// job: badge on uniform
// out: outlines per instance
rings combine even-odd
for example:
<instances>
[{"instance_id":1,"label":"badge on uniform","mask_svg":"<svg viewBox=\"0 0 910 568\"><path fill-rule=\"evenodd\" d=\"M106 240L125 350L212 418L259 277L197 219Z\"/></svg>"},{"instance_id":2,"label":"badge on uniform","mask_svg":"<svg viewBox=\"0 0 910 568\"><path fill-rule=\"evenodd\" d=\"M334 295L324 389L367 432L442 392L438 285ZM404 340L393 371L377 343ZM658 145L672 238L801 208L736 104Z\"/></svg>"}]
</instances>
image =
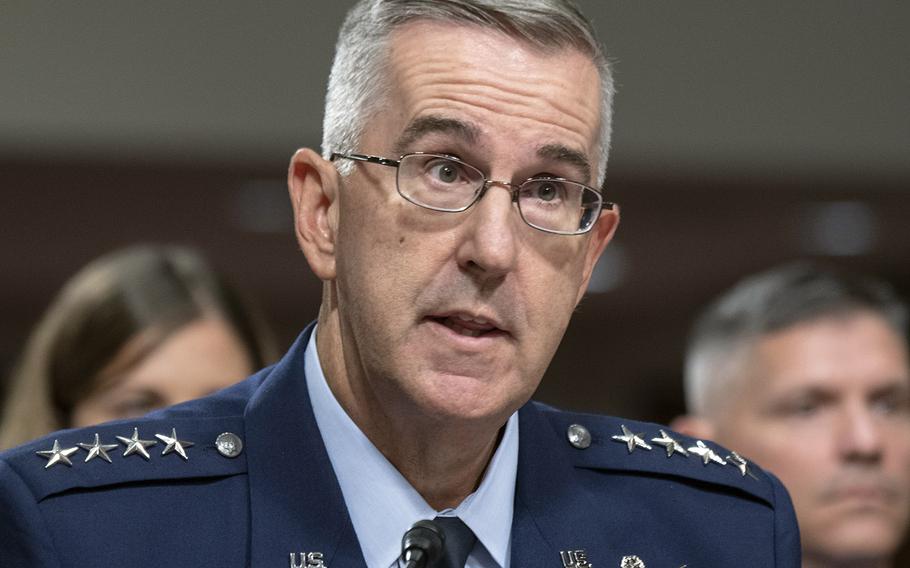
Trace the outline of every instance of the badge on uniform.
<instances>
[{"instance_id":1,"label":"badge on uniform","mask_svg":"<svg viewBox=\"0 0 910 568\"><path fill-rule=\"evenodd\" d=\"M79 447L65 448L61 448L58 440L55 438L53 446L50 450L43 450L34 452L38 455L48 460L44 467L47 469L57 464L63 464L72 468L72 463L69 458L70 455L78 451Z\"/></svg>"},{"instance_id":2,"label":"badge on uniform","mask_svg":"<svg viewBox=\"0 0 910 568\"><path fill-rule=\"evenodd\" d=\"M562 562L564 568L593 568L593 565L588 562L586 552L583 550L570 550L566 551L561 551L560 555Z\"/></svg>"},{"instance_id":3,"label":"badge on uniform","mask_svg":"<svg viewBox=\"0 0 910 568\"><path fill-rule=\"evenodd\" d=\"M324 562L324 557L322 552L308 552L292 553L290 555L290 568L327 568L327 566Z\"/></svg>"},{"instance_id":4,"label":"badge on uniform","mask_svg":"<svg viewBox=\"0 0 910 568\"><path fill-rule=\"evenodd\" d=\"M688 448L688 451L697 455L703 459L703 465L708 465L711 461L719 465L727 465L727 462L710 448L701 440L697 440L695 446Z\"/></svg>"}]
</instances>

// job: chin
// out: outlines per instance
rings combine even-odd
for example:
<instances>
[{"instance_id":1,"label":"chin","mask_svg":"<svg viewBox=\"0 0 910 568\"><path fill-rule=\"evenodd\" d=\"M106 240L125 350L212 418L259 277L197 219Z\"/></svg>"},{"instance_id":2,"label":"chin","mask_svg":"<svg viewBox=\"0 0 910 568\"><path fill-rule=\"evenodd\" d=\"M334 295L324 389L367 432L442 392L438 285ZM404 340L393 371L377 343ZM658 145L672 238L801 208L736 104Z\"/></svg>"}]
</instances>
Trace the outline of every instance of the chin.
<instances>
[{"instance_id":1,"label":"chin","mask_svg":"<svg viewBox=\"0 0 910 568\"><path fill-rule=\"evenodd\" d=\"M502 390L502 383L494 383L473 377L447 374L434 377L433 388L424 392L423 400L417 403L427 409L430 414L446 420L462 420L475 421L500 420L505 421L512 412L523 404L519 397L511 396Z\"/></svg>"},{"instance_id":2,"label":"chin","mask_svg":"<svg viewBox=\"0 0 910 568\"><path fill-rule=\"evenodd\" d=\"M854 519L844 521L835 529L828 531L827 536L824 541L819 543L819 548L827 551L833 557L858 561L865 559L889 558L894 555L900 543L904 531L891 520L880 518Z\"/></svg>"}]
</instances>

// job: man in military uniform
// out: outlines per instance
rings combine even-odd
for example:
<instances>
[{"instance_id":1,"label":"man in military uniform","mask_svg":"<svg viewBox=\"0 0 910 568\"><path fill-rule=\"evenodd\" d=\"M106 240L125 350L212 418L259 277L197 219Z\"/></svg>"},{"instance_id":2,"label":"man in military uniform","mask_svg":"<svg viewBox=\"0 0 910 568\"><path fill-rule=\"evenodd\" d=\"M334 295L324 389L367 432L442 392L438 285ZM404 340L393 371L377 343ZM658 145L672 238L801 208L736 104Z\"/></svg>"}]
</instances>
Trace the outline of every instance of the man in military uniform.
<instances>
[{"instance_id":1,"label":"man in military uniform","mask_svg":"<svg viewBox=\"0 0 910 568\"><path fill-rule=\"evenodd\" d=\"M618 209L601 194L610 137L612 82L609 67L586 19L566 0L487 1L364 0L353 7L342 29L328 88L322 156L304 148L290 162L289 183L298 241L312 270L325 284L319 316L278 364L221 393L132 421L62 432L3 455L0 465L3 566L311 566L388 568L396 563L405 531L419 519L434 519L445 536L441 567L797 567L798 535L789 498L777 480L712 442L686 438L653 425L561 412L529 401L552 357L599 256L618 226Z\"/></svg>"},{"instance_id":2,"label":"man in military uniform","mask_svg":"<svg viewBox=\"0 0 910 568\"><path fill-rule=\"evenodd\" d=\"M895 565L893 559L910 522L910 370L906 339L908 310L888 285L875 279L808 263L796 263L777 267L745 279L708 306L694 327L686 359L687 415L673 424L690 435L711 437L731 445L780 476L792 495L802 533L804 568L884 568Z\"/></svg>"}]
</instances>

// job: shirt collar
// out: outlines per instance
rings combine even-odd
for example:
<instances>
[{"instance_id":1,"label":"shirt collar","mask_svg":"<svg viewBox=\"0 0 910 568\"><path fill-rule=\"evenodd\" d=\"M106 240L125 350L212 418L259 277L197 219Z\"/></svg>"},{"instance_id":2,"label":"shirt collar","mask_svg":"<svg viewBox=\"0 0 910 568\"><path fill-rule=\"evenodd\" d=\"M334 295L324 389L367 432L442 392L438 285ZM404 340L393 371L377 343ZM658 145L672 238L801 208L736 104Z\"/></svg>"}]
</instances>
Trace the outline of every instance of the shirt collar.
<instances>
[{"instance_id":1,"label":"shirt collar","mask_svg":"<svg viewBox=\"0 0 910 568\"><path fill-rule=\"evenodd\" d=\"M368 568L387 568L395 563L400 553L400 545L403 534L417 520L433 518L438 515L457 516L469 526L495 562L502 568L509 567L511 532L518 459L518 421L516 412L508 420L500 443L477 490L466 498L457 508L436 512L368 439L341 407L328 386L317 353L314 329L305 352L305 370L308 390L315 419L337 478Z\"/></svg>"}]
</instances>

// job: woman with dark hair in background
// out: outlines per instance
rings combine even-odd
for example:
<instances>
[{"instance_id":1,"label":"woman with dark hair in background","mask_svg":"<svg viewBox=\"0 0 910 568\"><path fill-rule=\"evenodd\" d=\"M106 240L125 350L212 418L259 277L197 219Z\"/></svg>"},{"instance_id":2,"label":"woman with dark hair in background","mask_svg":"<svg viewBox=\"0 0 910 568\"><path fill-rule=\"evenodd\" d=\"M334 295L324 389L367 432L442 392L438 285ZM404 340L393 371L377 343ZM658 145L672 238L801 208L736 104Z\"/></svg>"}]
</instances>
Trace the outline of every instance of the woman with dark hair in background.
<instances>
[{"instance_id":1,"label":"woman with dark hair in background","mask_svg":"<svg viewBox=\"0 0 910 568\"><path fill-rule=\"evenodd\" d=\"M55 430L141 415L151 410L205 395L234 383L274 360L276 353L269 330L260 314L241 300L237 293L195 250L173 246L137 246L106 254L87 265L67 282L32 333L9 382L9 393L0 422L0 449L11 447Z\"/></svg>"}]
</instances>

